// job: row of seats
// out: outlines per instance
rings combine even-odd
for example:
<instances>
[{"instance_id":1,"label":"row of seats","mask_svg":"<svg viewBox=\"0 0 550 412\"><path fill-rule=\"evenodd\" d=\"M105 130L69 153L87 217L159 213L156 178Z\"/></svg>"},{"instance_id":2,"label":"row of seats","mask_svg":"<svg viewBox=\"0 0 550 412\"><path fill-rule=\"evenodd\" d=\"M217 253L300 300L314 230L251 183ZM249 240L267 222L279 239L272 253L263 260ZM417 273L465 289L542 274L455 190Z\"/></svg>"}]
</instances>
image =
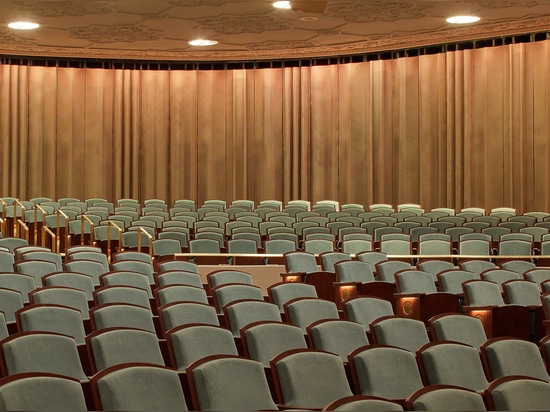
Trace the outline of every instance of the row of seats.
<instances>
[{"instance_id":1,"label":"row of seats","mask_svg":"<svg viewBox=\"0 0 550 412\"><path fill-rule=\"evenodd\" d=\"M319 311L310 311L312 310L308 311L309 312L313 312L317 313ZM330 306L333 307L333 304ZM180 263L182 262L178 262L178 264ZM219 316L219 313L218 314ZM289 316L290 318L290 315Z\"/></svg>"},{"instance_id":2,"label":"row of seats","mask_svg":"<svg viewBox=\"0 0 550 412\"><path fill-rule=\"evenodd\" d=\"M364 346L354 339L358 347L352 348L345 361L335 353L334 346L345 345L350 349L351 328L355 323L336 319L317 323L309 327L308 336L314 345L329 346L321 353L307 348L301 329L284 323L260 322L249 326L242 332L247 340L247 357L259 363L253 367L262 370L265 366L255 355L278 349L282 354L271 354L268 363L274 373L280 373L277 364L281 358L303 352L303 359L290 361L284 370L287 375L278 391L276 386L271 389L279 403L301 407L321 407L337 399L359 393L386 399L402 405L419 390L432 385L451 385L482 393L492 380L519 375L548 382L548 376L542 359L534 344L516 339L503 338L488 340L481 345L481 359L477 348L464 344L445 340L421 345L416 352L388 345L393 333L409 334L411 339L417 333L403 324L390 326L391 321L410 323L415 321L393 317L384 317L375 322L372 331L381 330L375 344L369 344L362 328L354 333L356 337L362 336ZM42 368L65 375L78 370L77 357L74 340L57 334L27 332L14 335L0 342L3 358L16 375L20 370ZM123 367L124 362L139 361L158 366L165 364L155 335L147 331L124 328L109 328L87 337L87 345L96 357L95 362L106 367L93 375L92 380ZM194 368L211 360L237 356L235 341L229 331L218 326L192 325L175 329L167 339L170 344L182 349L176 353L176 368L189 377ZM223 384L217 379L230 372L217 362L217 375L205 377L200 385L192 389L205 391L206 402L212 402L224 411L219 402L248 402L247 396L267 392L265 383L263 392L240 391L240 397L220 398L212 399L214 388L236 388L230 384L237 376ZM462 323L457 324L453 318L459 318L459 322L479 322L476 318L460 315L444 316L449 331L456 336L463 335ZM248 367L248 372L236 381L242 384L252 378L263 382L265 374L253 374ZM191 396L191 403L198 406L197 410L208 409ZM345 369L348 363L353 381L347 380ZM194 347L196 359L185 359L193 351ZM231 370L240 370L240 365L231 363ZM298 367L293 373L286 369L291 365ZM79 371L80 381L88 382ZM542 400L540 392L533 401ZM435 334L446 328L440 325ZM236 405L229 403L226 407L231 409ZM180 367L185 360L189 361L185 367ZM121 384L130 382L123 378ZM287 349L294 345L300 348Z\"/></svg>"},{"instance_id":3,"label":"row of seats","mask_svg":"<svg viewBox=\"0 0 550 412\"><path fill-rule=\"evenodd\" d=\"M492 242L486 250L496 250L497 237L508 232L523 232L538 244L548 231L544 221L548 216L541 212L533 212L518 217L508 208L495 209L490 216L480 215L485 211L475 208L464 209L460 214L448 208L438 208L426 213L417 205L408 204L400 205L396 211L385 204L372 205L367 213L361 205L351 204L341 206L336 202L320 202L312 207L309 202L293 201L283 207L282 202L272 201L261 202L256 206L251 201L235 201L228 208L225 201L210 200L197 209L192 201L176 201L170 209L163 200L149 199L142 206L137 200L121 199L116 207L104 199L88 199L84 202L74 199L66 198L56 202L46 198L37 198L25 203L30 207L28 221L36 226L40 223L57 230L67 228L70 235L61 237L69 246L94 231L97 242L104 244L109 233L115 245L120 239L124 248L136 247L140 237L142 245L149 245L147 236L135 232L138 228L153 238L177 240L181 243L160 242L155 245L155 254L179 252L204 253L256 253L279 254L298 249L317 254L326 251L342 249L348 253L379 249L382 235L396 232L411 236L411 244L408 249L403 244L397 249L408 254L417 252L417 238L422 234L446 233L455 244L460 234L486 231ZM4 198L1 211L7 219L19 210L23 214L23 203L10 198ZM522 254L529 255L540 249L531 247L530 253L522 249ZM117 229L105 226L110 222L116 224ZM64 213L59 220L58 210ZM517 225L508 228L502 225ZM122 233L117 231L120 226Z\"/></svg>"},{"instance_id":4,"label":"row of seats","mask_svg":"<svg viewBox=\"0 0 550 412\"><path fill-rule=\"evenodd\" d=\"M319 273L315 256L304 253L292 253L285 255L288 273L305 273L309 281L319 275L329 290L328 296L319 296L338 302L342 300L338 295L339 284L359 283L364 291L393 301L395 291L400 294L446 292L456 296L448 296L449 305L442 307L432 305L433 311L429 311L421 318L425 320L442 311L459 311L458 296L463 293L462 283L468 280L481 279L499 284L502 289L495 288L491 297L486 289L482 305L502 306L505 302L499 294L506 292L506 303L527 306L540 306L540 294L548 288L549 270L542 268L536 268L533 263L521 261L510 261L497 268L492 262L478 261L464 262L458 271L451 262L432 260L419 263L416 269L409 263L399 261L387 260L385 255L371 252L358 255L359 260L351 260L351 256L341 253L327 253L320 256L323 269L328 273ZM148 254L137 252L124 252L114 255L114 262L109 263L106 256L97 249L85 250L81 247L70 250L63 265L60 255L36 247L25 247L17 249L14 257L8 251L0 255L5 258L3 272L15 271L23 275L34 276L34 280L19 276L18 280L22 283L23 303L27 303L28 292L44 282L45 286L59 286L61 280L70 276L70 271L87 275L92 279L82 278L88 286L80 285L86 292L88 299L100 304L113 300L108 296L121 292L121 285L126 286L125 291L128 302L156 307L170 302L171 297L182 292L183 286L176 288L164 284L157 288L150 287L159 281L155 280L153 260ZM171 269L171 273L164 273L159 277L166 282L170 275L179 283L187 282L189 286L202 286L195 264L178 261L161 262L164 272ZM32 295L34 300L43 299L48 290ZM481 306L467 295L467 303L473 307ZM257 287L254 296L261 298L262 292ZM207 301L206 292L201 291L200 299ZM11 310L7 312L10 321L14 321ZM131 289L133 287L144 289L146 293ZM2 280L15 282L6 275ZM217 312L221 313L223 305L218 305ZM102 289L92 290L101 284ZM525 272L525 282L519 282L523 277ZM62 285L75 286L73 282ZM73 281L82 277L72 276ZM526 281L536 281L540 286L535 284ZM209 291L216 301L217 296ZM373 258L385 260L375 262ZM504 282L515 280L504 286ZM541 336L540 330L535 336ZM15 263L15 256L20 260ZM196 272L191 274L182 272Z\"/></svg>"}]
</instances>

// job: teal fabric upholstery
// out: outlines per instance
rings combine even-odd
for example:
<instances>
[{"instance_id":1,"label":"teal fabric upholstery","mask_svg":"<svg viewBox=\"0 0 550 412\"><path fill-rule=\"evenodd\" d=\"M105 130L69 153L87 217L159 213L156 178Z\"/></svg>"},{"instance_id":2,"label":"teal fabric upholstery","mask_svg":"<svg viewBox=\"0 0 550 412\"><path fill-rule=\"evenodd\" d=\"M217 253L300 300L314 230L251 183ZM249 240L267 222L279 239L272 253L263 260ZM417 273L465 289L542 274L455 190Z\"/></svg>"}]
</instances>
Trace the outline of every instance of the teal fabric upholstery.
<instances>
[{"instance_id":1,"label":"teal fabric upholstery","mask_svg":"<svg viewBox=\"0 0 550 412\"><path fill-rule=\"evenodd\" d=\"M507 411L550 411L550 386L547 382L518 377L515 379L502 378L494 381L488 389L488 396L493 406L494 410Z\"/></svg>"},{"instance_id":2,"label":"teal fabric upholstery","mask_svg":"<svg viewBox=\"0 0 550 412\"><path fill-rule=\"evenodd\" d=\"M238 354L233 335L229 330L219 327L208 325L194 325L174 328L166 334L166 338L169 342L173 358L174 366L179 370L184 370L194 361L213 355L236 355Z\"/></svg>"},{"instance_id":3,"label":"teal fabric upholstery","mask_svg":"<svg viewBox=\"0 0 550 412\"><path fill-rule=\"evenodd\" d=\"M56 412L86 412L87 408L85 399L81 384L77 381L72 379L60 376L41 374L32 374L31 376L23 375L24 377L19 378L20 375L16 375L0 380L0 411L33 411Z\"/></svg>"},{"instance_id":4,"label":"teal fabric upholstery","mask_svg":"<svg viewBox=\"0 0 550 412\"><path fill-rule=\"evenodd\" d=\"M187 302L175 302L159 307L159 312L162 324L165 332L175 327L188 324L195 323L205 324L219 326L219 321L217 313L213 307L203 303Z\"/></svg>"},{"instance_id":5,"label":"teal fabric upholstery","mask_svg":"<svg viewBox=\"0 0 550 412\"><path fill-rule=\"evenodd\" d=\"M197 404L193 406L197 410L210 411L259 410L278 410L271 396L263 365L259 362L248 359L236 357L212 357L206 359L198 365L188 369L187 374L196 394Z\"/></svg>"},{"instance_id":6,"label":"teal fabric upholstery","mask_svg":"<svg viewBox=\"0 0 550 412\"><path fill-rule=\"evenodd\" d=\"M482 344L487 340L487 337L481 320L475 317L461 314L450 314L438 317L430 321L430 324L434 340L444 340L464 343L479 349Z\"/></svg>"},{"instance_id":7,"label":"teal fabric upholstery","mask_svg":"<svg viewBox=\"0 0 550 412\"><path fill-rule=\"evenodd\" d=\"M325 320L316 322L308 327L308 334L312 343L314 348L325 351L337 354L344 362L348 362L348 354L358 348L369 344L364 328L361 324L344 320Z\"/></svg>"},{"instance_id":8,"label":"teal fabric upholstery","mask_svg":"<svg viewBox=\"0 0 550 412\"><path fill-rule=\"evenodd\" d=\"M483 368L481 359L478 350L470 346L457 343L448 343L443 342L427 345L418 353L425 372L427 380L430 385L440 384L453 385L462 387L476 391L482 391L488 386L488 381Z\"/></svg>"},{"instance_id":9,"label":"teal fabric upholstery","mask_svg":"<svg viewBox=\"0 0 550 412\"><path fill-rule=\"evenodd\" d=\"M306 350L276 357L272 363L272 369L276 368L277 374L282 396L280 403L293 406L311 408L321 408L337 399L352 395L348 382L343 364L339 356L325 352Z\"/></svg>"},{"instance_id":10,"label":"teal fabric upholstery","mask_svg":"<svg viewBox=\"0 0 550 412\"><path fill-rule=\"evenodd\" d=\"M156 335L148 331L136 329L118 328L99 330L87 336L87 344L90 349L93 356L93 362L96 371L102 370L114 365L132 362L141 362L164 366L164 360L160 348L158 339Z\"/></svg>"},{"instance_id":11,"label":"teal fabric upholstery","mask_svg":"<svg viewBox=\"0 0 550 412\"><path fill-rule=\"evenodd\" d=\"M425 391L411 402L414 411L486 411L486 409L483 397L478 392L463 389L458 387L454 388L444 387L441 388L435 387L431 390Z\"/></svg>"},{"instance_id":12,"label":"teal fabric upholstery","mask_svg":"<svg viewBox=\"0 0 550 412\"><path fill-rule=\"evenodd\" d=\"M381 299L370 297L364 297L360 296L355 298L352 298L344 302L344 310L348 319L363 325L365 330L370 330L370 323L381 317L394 315L393 308L391 302Z\"/></svg>"},{"instance_id":13,"label":"teal fabric upholstery","mask_svg":"<svg viewBox=\"0 0 550 412\"><path fill-rule=\"evenodd\" d=\"M506 338L495 338L486 342L481 348L482 354L487 361L492 379L497 379L506 376L520 375L534 378L550 382L550 377L548 373L543 359L537 345L531 342L518 339Z\"/></svg>"},{"instance_id":14,"label":"teal fabric upholstery","mask_svg":"<svg viewBox=\"0 0 550 412\"><path fill-rule=\"evenodd\" d=\"M284 312L284 304L296 298L306 297L317 298L317 293L315 287L306 283L294 282L284 282L273 285L268 288L268 293L273 303L279 307L280 312Z\"/></svg>"},{"instance_id":15,"label":"teal fabric upholstery","mask_svg":"<svg viewBox=\"0 0 550 412\"><path fill-rule=\"evenodd\" d=\"M75 340L69 336L44 332L23 332L11 336L0 344L6 370L3 372L9 375L30 372L40 372L51 373L65 376L82 381L87 380L81 364Z\"/></svg>"},{"instance_id":16,"label":"teal fabric upholstery","mask_svg":"<svg viewBox=\"0 0 550 412\"><path fill-rule=\"evenodd\" d=\"M100 397L102 410L98 406L98 410L113 411L158 411L179 412L188 410L181 384L177 372L163 367L145 364L137 364L131 363L107 369L94 377L92 381L92 387Z\"/></svg>"},{"instance_id":17,"label":"teal fabric upholstery","mask_svg":"<svg viewBox=\"0 0 550 412\"><path fill-rule=\"evenodd\" d=\"M224 311L226 320L234 336L239 337L241 328L254 322L261 321L282 321L280 312L277 305L261 301L238 301L225 306Z\"/></svg>"},{"instance_id":18,"label":"teal fabric upholstery","mask_svg":"<svg viewBox=\"0 0 550 412\"><path fill-rule=\"evenodd\" d=\"M423 345L429 342L429 338L424 323L420 321L408 318L390 317L386 317L373 322L370 327L372 333L375 337L377 343L381 344L394 346L408 350L414 353Z\"/></svg>"},{"instance_id":19,"label":"teal fabric upholstery","mask_svg":"<svg viewBox=\"0 0 550 412\"><path fill-rule=\"evenodd\" d=\"M350 365L359 385L357 389L361 394L397 400L404 400L414 392L423 387L423 384L416 360L415 355L409 351L391 346L372 346L354 352L350 357Z\"/></svg>"},{"instance_id":20,"label":"teal fabric upholstery","mask_svg":"<svg viewBox=\"0 0 550 412\"><path fill-rule=\"evenodd\" d=\"M261 322L252 324L242 329L241 335L248 352L249 358L259 361L265 366L269 366L271 359L277 355L292 349L307 349L307 344L303 332L299 327L277 322Z\"/></svg>"}]
</instances>

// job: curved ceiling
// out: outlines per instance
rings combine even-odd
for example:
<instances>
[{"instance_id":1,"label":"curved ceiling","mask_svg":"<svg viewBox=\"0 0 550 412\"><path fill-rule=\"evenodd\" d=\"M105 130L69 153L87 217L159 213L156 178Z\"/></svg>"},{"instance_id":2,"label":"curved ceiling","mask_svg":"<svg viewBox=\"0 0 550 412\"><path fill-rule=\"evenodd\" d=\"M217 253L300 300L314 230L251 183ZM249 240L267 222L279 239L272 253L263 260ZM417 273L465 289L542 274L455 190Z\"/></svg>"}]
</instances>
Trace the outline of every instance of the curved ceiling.
<instances>
[{"instance_id":1,"label":"curved ceiling","mask_svg":"<svg viewBox=\"0 0 550 412\"><path fill-rule=\"evenodd\" d=\"M495 0L463 1L441 0L302 0L292 1L293 10L274 9L272 0L123 0L101 1L79 0L0 0L0 54L10 55L79 58L187 61L231 61L320 57L355 54L447 43L550 30L550 0ZM469 25L457 26L446 23L445 18L458 14L476 14L482 21ZM12 30L6 24L15 20L33 20L42 26L33 31ZM206 38L218 41L218 45L198 48L188 45L188 41L199 38Z\"/></svg>"}]
</instances>

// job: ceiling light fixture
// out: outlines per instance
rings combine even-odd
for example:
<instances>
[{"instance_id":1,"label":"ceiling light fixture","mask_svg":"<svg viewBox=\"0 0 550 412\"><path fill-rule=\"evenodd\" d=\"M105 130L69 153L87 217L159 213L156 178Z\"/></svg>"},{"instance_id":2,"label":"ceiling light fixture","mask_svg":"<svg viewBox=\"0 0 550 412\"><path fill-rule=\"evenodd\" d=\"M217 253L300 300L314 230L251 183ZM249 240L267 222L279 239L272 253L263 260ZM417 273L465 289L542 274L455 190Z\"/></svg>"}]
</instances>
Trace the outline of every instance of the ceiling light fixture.
<instances>
[{"instance_id":1,"label":"ceiling light fixture","mask_svg":"<svg viewBox=\"0 0 550 412\"><path fill-rule=\"evenodd\" d=\"M8 24L8 27L19 30L28 30L35 29L39 27L39 24L30 22L13 22Z\"/></svg>"},{"instance_id":2,"label":"ceiling light fixture","mask_svg":"<svg viewBox=\"0 0 550 412\"><path fill-rule=\"evenodd\" d=\"M290 1L277 1L273 3L273 7L281 9L291 9Z\"/></svg>"},{"instance_id":3,"label":"ceiling light fixture","mask_svg":"<svg viewBox=\"0 0 550 412\"><path fill-rule=\"evenodd\" d=\"M454 17L450 17L445 20L449 23L454 24L465 24L479 22L480 18L476 16L452 16Z\"/></svg>"},{"instance_id":4,"label":"ceiling light fixture","mask_svg":"<svg viewBox=\"0 0 550 412\"><path fill-rule=\"evenodd\" d=\"M200 46L198 47L210 46L218 44L218 41L212 40L199 39L191 41L188 43L192 46Z\"/></svg>"}]
</instances>

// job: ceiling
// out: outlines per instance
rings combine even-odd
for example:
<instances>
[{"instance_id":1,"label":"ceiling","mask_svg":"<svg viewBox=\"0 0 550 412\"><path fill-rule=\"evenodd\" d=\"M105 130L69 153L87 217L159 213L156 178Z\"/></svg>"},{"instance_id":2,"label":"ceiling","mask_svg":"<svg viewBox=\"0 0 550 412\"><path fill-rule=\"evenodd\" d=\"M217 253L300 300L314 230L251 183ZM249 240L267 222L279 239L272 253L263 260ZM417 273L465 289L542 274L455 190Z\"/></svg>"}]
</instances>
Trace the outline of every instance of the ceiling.
<instances>
[{"instance_id":1,"label":"ceiling","mask_svg":"<svg viewBox=\"0 0 550 412\"><path fill-rule=\"evenodd\" d=\"M300 0L292 2L293 10L274 9L272 0L122 0L102 1L80 0L0 0L0 54L9 55L128 60L209 61L231 61L320 57L355 54L447 43L550 30L550 0L338 0L319 1ZM476 24L457 26L445 22L446 17L458 14L477 14L482 20ZM6 24L15 20L32 20L42 25L39 29L31 31L12 30ZM218 45L200 48L189 46L187 42L199 38L206 38L218 41Z\"/></svg>"}]
</instances>

